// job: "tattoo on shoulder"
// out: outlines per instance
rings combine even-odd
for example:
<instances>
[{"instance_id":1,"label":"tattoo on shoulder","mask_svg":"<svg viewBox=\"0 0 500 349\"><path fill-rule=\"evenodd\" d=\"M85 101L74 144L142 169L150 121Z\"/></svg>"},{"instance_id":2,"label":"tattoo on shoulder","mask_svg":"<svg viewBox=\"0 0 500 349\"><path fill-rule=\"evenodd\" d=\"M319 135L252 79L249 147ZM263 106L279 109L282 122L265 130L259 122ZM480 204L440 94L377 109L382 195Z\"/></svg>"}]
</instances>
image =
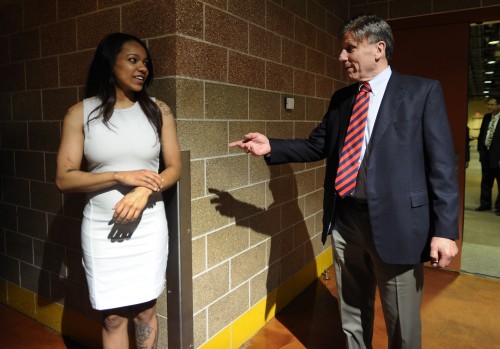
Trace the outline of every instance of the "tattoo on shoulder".
<instances>
[{"instance_id":1,"label":"tattoo on shoulder","mask_svg":"<svg viewBox=\"0 0 500 349\"><path fill-rule=\"evenodd\" d=\"M173 116L173 114L171 110L165 103L160 101L158 104L159 107L162 112L165 116Z\"/></svg>"}]
</instances>

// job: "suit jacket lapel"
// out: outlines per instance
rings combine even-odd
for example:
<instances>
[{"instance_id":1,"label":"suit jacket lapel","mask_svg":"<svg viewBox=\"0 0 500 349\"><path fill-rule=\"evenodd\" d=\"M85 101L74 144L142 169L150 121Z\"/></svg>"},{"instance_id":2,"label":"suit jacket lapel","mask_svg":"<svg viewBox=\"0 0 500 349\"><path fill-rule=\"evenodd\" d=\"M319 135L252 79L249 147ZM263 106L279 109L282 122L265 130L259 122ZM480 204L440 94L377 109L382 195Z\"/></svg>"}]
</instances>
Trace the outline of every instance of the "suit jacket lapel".
<instances>
[{"instance_id":1,"label":"suit jacket lapel","mask_svg":"<svg viewBox=\"0 0 500 349\"><path fill-rule=\"evenodd\" d=\"M398 73L393 71L393 72L388 82L384 96L378 112L374 127L370 141L370 148L374 146L383 136L383 135L393 120L402 102L408 87L402 83Z\"/></svg>"}]
</instances>

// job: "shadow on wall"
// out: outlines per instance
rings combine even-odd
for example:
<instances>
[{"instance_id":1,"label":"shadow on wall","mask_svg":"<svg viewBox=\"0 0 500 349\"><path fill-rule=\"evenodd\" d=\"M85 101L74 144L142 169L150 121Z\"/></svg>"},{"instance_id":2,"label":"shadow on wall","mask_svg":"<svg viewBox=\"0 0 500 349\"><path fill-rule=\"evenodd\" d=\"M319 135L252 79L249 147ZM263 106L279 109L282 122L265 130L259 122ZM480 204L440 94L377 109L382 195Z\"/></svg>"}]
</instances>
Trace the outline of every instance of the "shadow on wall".
<instances>
[{"instance_id":1,"label":"shadow on wall","mask_svg":"<svg viewBox=\"0 0 500 349\"><path fill-rule=\"evenodd\" d=\"M303 213L299 205L297 183L292 168L289 164L269 166L270 176L269 189L272 196L272 202L266 209L238 200L229 193L209 187L209 192L217 196L211 201L219 213L228 217L235 218L235 224L239 226L248 227L254 232L271 236L268 266L267 286L267 295L303 267L307 262L314 261L314 251L310 240L314 233L314 218L311 218L309 224L304 219ZM267 297L266 312L266 318L275 306L277 311L281 310L289 299L290 292L282 287L277 290L276 297ZM308 324L312 313L306 311L300 315L303 322ZM315 280L318 275L307 275L308 280ZM311 273L315 274L316 268L308 268Z\"/></svg>"},{"instance_id":2,"label":"shadow on wall","mask_svg":"<svg viewBox=\"0 0 500 349\"><path fill-rule=\"evenodd\" d=\"M89 298L84 269L83 269L80 231L82 214L85 201L85 194L65 194L63 211L49 218L48 239L42 243L42 259L41 264L42 268L38 282L38 292L41 297L37 297L37 305L39 309L47 308L47 314L59 317L58 313L51 314L50 306L54 304L60 304L64 305L61 318L61 333L67 348L72 349L97 348L101 344L96 342L100 337L100 332L92 333L100 327L88 328L87 323L82 323L81 318L92 319L97 325L100 321L100 314L91 308ZM85 337L81 339L83 333Z\"/></svg>"}]
</instances>

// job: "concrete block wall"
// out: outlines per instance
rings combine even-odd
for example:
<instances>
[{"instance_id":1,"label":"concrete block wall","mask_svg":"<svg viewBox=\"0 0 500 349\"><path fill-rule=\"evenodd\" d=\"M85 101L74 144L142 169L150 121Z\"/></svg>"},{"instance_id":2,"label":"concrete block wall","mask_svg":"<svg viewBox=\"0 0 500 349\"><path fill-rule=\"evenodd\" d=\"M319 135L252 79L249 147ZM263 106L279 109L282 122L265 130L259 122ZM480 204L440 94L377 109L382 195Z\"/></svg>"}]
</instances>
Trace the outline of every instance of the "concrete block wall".
<instances>
[{"instance_id":1,"label":"concrete block wall","mask_svg":"<svg viewBox=\"0 0 500 349\"><path fill-rule=\"evenodd\" d=\"M322 187L324 164L295 164L267 167L263 161L227 147L229 141L241 138L247 131L260 131L271 137L305 137L322 118L332 92L349 83L338 63L339 44L337 34L342 23L352 14L372 11L388 20L499 5L498 0L94 0L5 0L0 3L0 75L0 159L1 163L0 232L0 300L42 321L51 322L53 328L69 333L77 315L96 320L97 315L88 307L84 274L81 265L79 230L84 197L78 194L61 195L54 186L55 162L62 119L68 107L82 98L86 72L97 42L112 30L129 32L145 39L152 53L157 77L151 93L171 105L176 113L181 149L191 151L194 313L195 347L205 347L245 314L264 301L266 314L271 314L284 296L283 286L296 275L308 280L317 276L313 268L303 270L329 248L320 244ZM162 296L159 313L162 326L166 329L166 305ZM295 110L284 109L285 97L295 98ZM164 330L160 341L165 345L168 336Z\"/></svg>"},{"instance_id":2,"label":"concrete block wall","mask_svg":"<svg viewBox=\"0 0 500 349\"><path fill-rule=\"evenodd\" d=\"M181 148L191 150L194 320L195 348L222 336L229 326L242 317L286 281L328 248L320 243L324 163L287 165L267 167L261 158L254 158L227 146L228 142L239 139L247 132L258 131L272 137L303 138L322 119L333 91L347 84L337 60L338 43L337 32L348 15L347 1L267 1L206 0L196 11L202 12L204 31L198 35L186 35L176 41L176 108ZM286 97L294 98L295 109L287 111L284 102ZM265 300L268 312L280 302L279 298ZM311 281L318 276L315 270L308 275ZM234 341L225 344L235 348Z\"/></svg>"}]
</instances>

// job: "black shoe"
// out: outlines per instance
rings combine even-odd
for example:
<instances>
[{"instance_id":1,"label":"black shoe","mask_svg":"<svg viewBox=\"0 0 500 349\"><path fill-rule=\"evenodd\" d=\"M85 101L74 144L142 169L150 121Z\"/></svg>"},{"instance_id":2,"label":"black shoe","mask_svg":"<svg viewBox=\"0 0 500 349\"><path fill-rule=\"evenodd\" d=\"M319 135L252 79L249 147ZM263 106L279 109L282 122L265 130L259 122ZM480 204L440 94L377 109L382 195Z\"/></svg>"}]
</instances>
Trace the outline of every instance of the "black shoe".
<instances>
[{"instance_id":1,"label":"black shoe","mask_svg":"<svg viewBox=\"0 0 500 349\"><path fill-rule=\"evenodd\" d=\"M497 216L500 216L500 210L496 210L495 213Z\"/></svg>"},{"instance_id":2,"label":"black shoe","mask_svg":"<svg viewBox=\"0 0 500 349\"><path fill-rule=\"evenodd\" d=\"M486 211L491 210L491 207L482 206L478 206L480 207L475 208L475 211Z\"/></svg>"}]
</instances>

